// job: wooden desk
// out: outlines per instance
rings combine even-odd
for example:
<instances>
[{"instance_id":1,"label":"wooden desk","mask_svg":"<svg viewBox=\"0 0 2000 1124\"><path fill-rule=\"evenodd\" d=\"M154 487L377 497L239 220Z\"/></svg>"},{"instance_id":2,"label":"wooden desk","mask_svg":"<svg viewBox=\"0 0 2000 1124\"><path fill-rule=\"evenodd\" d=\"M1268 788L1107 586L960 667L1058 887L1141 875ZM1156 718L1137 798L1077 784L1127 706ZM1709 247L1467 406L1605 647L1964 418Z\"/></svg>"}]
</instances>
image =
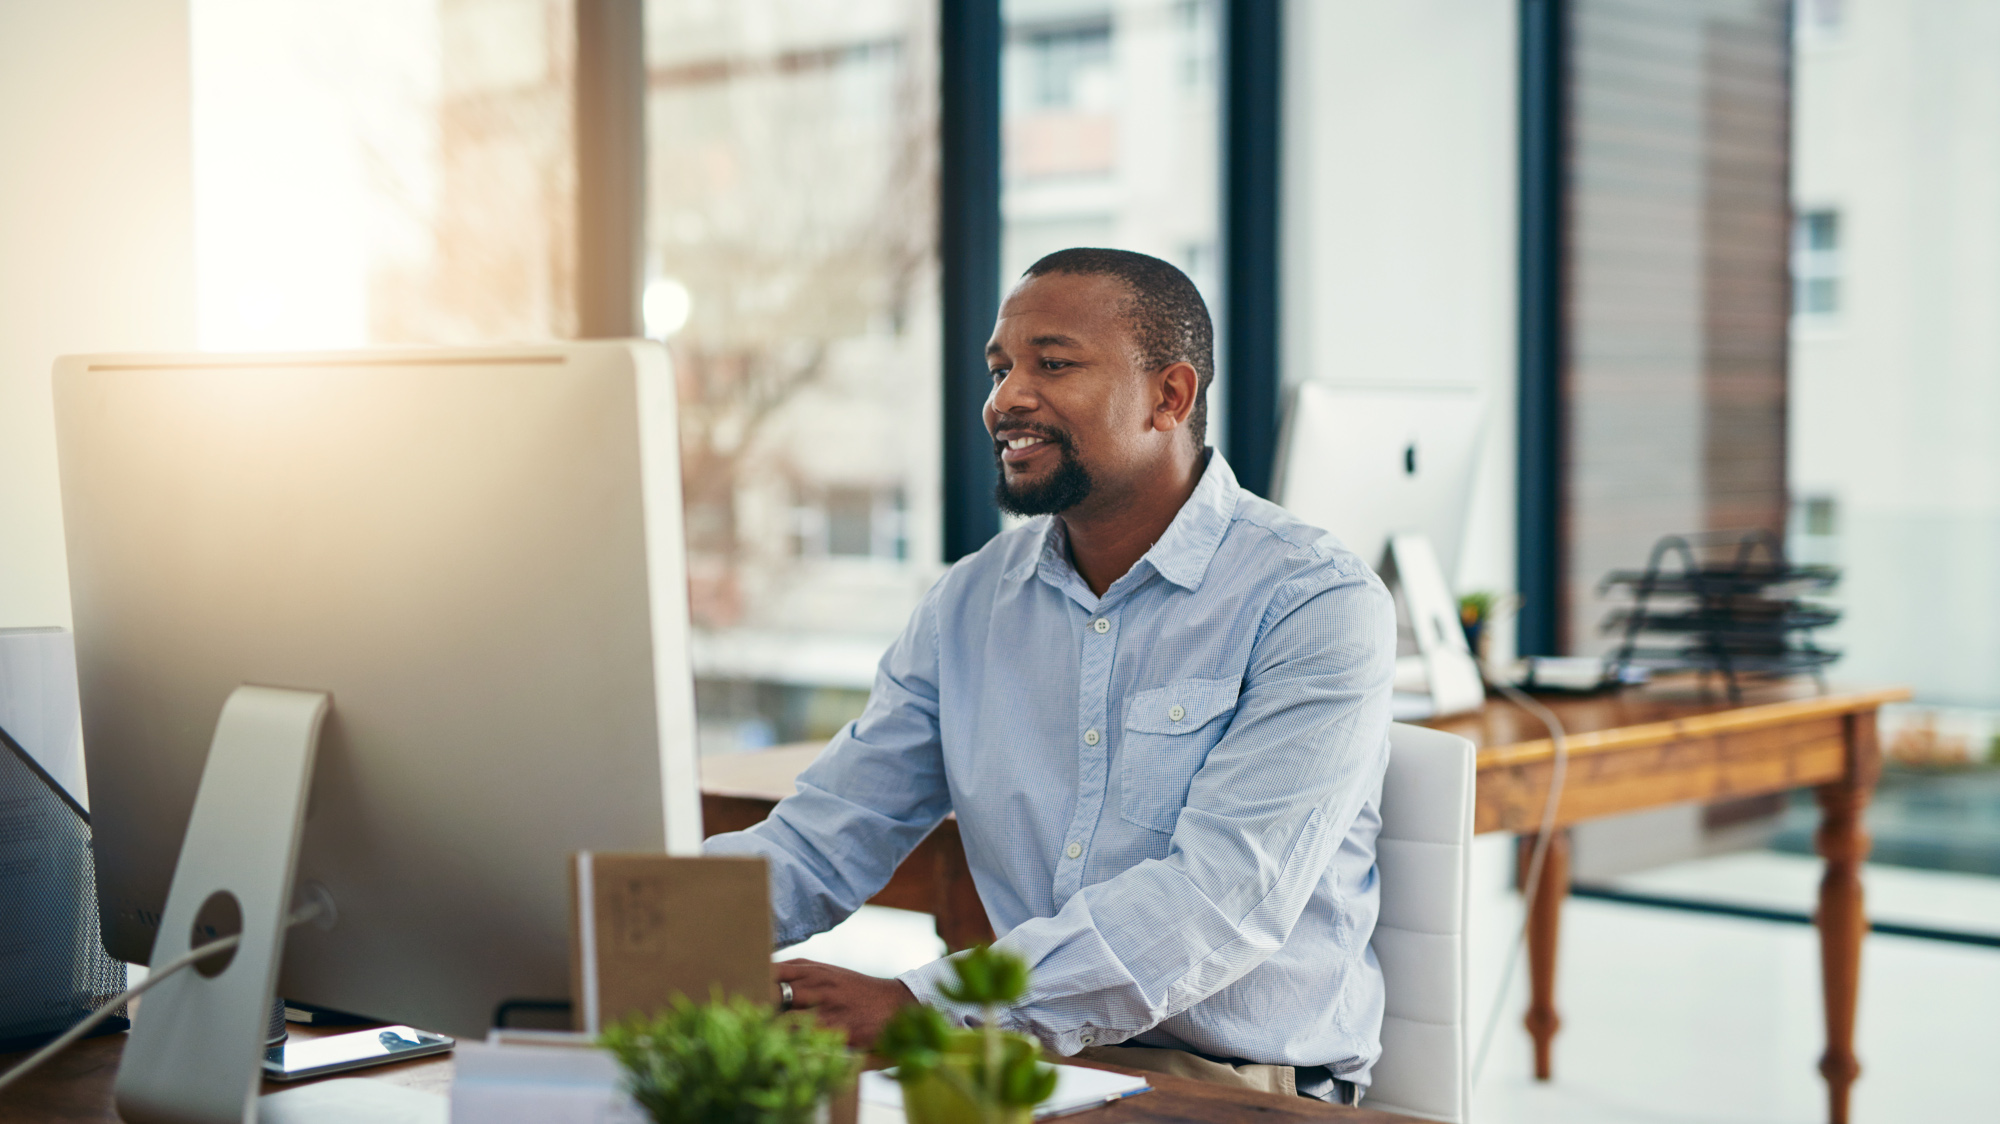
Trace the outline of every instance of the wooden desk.
<instances>
[{"instance_id":1,"label":"wooden desk","mask_svg":"<svg viewBox=\"0 0 2000 1124\"><path fill-rule=\"evenodd\" d=\"M113 1085L127 1036L123 1032L81 1041L12 1088L0 1092L0 1119L13 1124L75 1124L119 1121L113 1107ZM424 1092L448 1094L453 1070L449 1054L378 1066L352 1074L339 1075L376 1078ZM343 1027L324 1030L293 1026L289 1032L302 1040L365 1028ZM311 1081L275 1082L267 1080L262 1083L263 1093L279 1092ZM29 1055L22 1053L0 1055L0 1071L7 1070Z\"/></svg>"},{"instance_id":2,"label":"wooden desk","mask_svg":"<svg viewBox=\"0 0 2000 1124\"><path fill-rule=\"evenodd\" d=\"M1230 1089L1172 1076L1148 1074L1155 1091L1068 1118L1083 1124L1308 1124L1331 1121L1341 1124L1422 1124L1412 1118L1367 1109L1327 1105L1310 1099ZM121 1033L80 1043L14 1088L0 1093L0 1118L12 1124L94 1124L118 1121L112 1106L112 1085L127 1035ZM450 1054L377 1067L342 1076L376 1078L428 1092L447 1094L455 1065ZM263 1092L279 1091L310 1082L266 1083ZM0 1071L20 1061L26 1054L0 1055ZM293 1033L310 1038L312 1030L294 1027Z\"/></svg>"},{"instance_id":3,"label":"wooden desk","mask_svg":"<svg viewBox=\"0 0 2000 1124\"><path fill-rule=\"evenodd\" d=\"M1691 676L1605 697L1544 699L1567 728L1570 759L1541 891L1530 905L1531 1003L1525 1022L1535 1041L1537 1077L1550 1077L1552 1041L1560 1024L1553 996L1560 908L1569 886L1568 824L1682 802L1707 802L1813 786L1823 815L1815 845L1826 862L1818 909L1827 1041L1820 1068L1828 1084L1830 1121L1847 1124L1849 1091L1860 1070L1852 1048L1862 938L1867 930L1858 871L1871 846L1861 820L1880 769L1875 719L1880 705L1908 698L1905 690L1835 691L1821 696L1809 681L1753 686L1738 706L1705 694ZM1479 713L1430 723L1471 740L1479 747L1476 830L1533 833L1538 831L1553 766L1553 746L1537 719L1498 699ZM971 879L955 823L947 819L901 866L875 903L932 913L947 947L955 949L993 939ZM815 744L703 761L705 817L710 833L740 829L764 818L821 748Z\"/></svg>"}]
</instances>

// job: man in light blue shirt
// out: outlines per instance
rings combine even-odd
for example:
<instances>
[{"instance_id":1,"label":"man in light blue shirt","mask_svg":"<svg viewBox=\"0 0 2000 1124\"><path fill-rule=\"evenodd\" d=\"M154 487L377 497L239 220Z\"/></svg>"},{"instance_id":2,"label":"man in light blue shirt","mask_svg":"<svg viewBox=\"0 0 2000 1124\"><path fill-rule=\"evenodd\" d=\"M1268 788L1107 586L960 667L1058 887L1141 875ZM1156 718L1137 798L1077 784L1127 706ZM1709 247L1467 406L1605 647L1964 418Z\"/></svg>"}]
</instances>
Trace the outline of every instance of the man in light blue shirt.
<instances>
[{"instance_id":1,"label":"man in light blue shirt","mask_svg":"<svg viewBox=\"0 0 2000 1124\"><path fill-rule=\"evenodd\" d=\"M945 814L955 814L976 888L999 941L1031 964L1032 991L1002 1019L1062 1055L1122 1046L1182 1052L1225 1067L1278 1067L1301 1093L1351 1102L1378 1055L1384 985L1369 943L1379 907L1374 859L1396 643L1392 601L1375 574L1328 535L1240 488L1226 462L1205 447L1203 398L1212 374L1212 328L1198 292L1171 264L1121 250L1066 250L1041 259L1004 301L987 354L994 384L984 418L994 436L1002 507L1038 517L959 562L931 589L881 663L866 711L835 738L764 824L709 840L710 854L758 854L769 860L778 943L791 944L835 925L868 899ZM950 966L942 959L889 981L799 960L778 967L795 1001L867 1044L898 1005L921 999L962 1022L975 1016L941 997Z\"/></svg>"}]
</instances>

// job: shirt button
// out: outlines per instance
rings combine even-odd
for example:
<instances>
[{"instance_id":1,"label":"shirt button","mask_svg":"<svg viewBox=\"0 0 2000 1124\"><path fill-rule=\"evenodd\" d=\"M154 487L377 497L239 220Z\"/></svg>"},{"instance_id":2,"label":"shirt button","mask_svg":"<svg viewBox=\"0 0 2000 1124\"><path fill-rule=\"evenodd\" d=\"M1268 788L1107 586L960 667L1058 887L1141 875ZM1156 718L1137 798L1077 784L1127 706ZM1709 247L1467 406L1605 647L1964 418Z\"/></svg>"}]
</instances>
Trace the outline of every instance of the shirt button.
<instances>
[{"instance_id":1,"label":"shirt button","mask_svg":"<svg viewBox=\"0 0 2000 1124\"><path fill-rule=\"evenodd\" d=\"M1082 851L1081 844L1072 841L1065 849L1065 855L1070 859L1076 859L1081 855Z\"/></svg>"},{"instance_id":2,"label":"shirt button","mask_svg":"<svg viewBox=\"0 0 2000 1124\"><path fill-rule=\"evenodd\" d=\"M1093 728L1086 731L1084 738L1085 743L1090 746L1094 746L1098 744L1100 740L1100 735L1097 730Z\"/></svg>"},{"instance_id":3,"label":"shirt button","mask_svg":"<svg viewBox=\"0 0 2000 1124\"><path fill-rule=\"evenodd\" d=\"M1093 622L1092 626L1095 631L1100 634L1107 633L1110 626L1108 620L1100 618Z\"/></svg>"},{"instance_id":4,"label":"shirt button","mask_svg":"<svg viewBox=\"0 0 2000 1124\"><path fill-rule=\"evenodd\" d=\"M1176 704L1169 709L1169 716L1172 721L1177 722L1181 721L1185 716L1186 712L1183 706Z\"/></svg>"}]
</instances>

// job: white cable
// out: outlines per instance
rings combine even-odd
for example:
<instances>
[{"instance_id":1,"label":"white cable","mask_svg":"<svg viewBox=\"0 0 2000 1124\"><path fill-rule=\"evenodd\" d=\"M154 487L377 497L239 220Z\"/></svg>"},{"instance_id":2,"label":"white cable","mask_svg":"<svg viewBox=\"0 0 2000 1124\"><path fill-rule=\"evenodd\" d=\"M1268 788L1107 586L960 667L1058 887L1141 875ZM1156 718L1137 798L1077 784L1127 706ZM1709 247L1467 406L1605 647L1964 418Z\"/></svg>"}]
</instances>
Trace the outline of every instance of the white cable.
<instances>
[{"instance_id":1,"label":"white cable","mask_svg":"<svg viewBox=\"0 0 2000 1124\"><path fill-rule=\"evenodd\" d=\"M1488 682L1491 686L1511 702L1538 718L1547 728L1553 747L1553 756L1548 792L1536 841L1523 884L1524 914L1520 930L1510 950L1472 1067L1471 1084L1476 1087L1487 1058L1521 953L1526 944L1529 926L1533 917L1533 905L1540 886L1548 848L1552 838L1561 792L1566 778L1567 756L1566 732L1555 714L1532 697L1506 683Z\"/></svg>"},{"instance_id":2,"label":"white cable","mask_svg":"<svg viewBox=\"0 0 2000 1124\"><path fill-rule=\"evenodd\" d=\"M146 979L115 997L13 1069L0 1076L0 1091L5 1089L73 1044L117 1010L161 982L200 960L236 948L243 936L239 933L200 946L149 972ZM316 900L294 912L287 920L287 928L312 920L322 913L324 904Z\"/></svg>"}]
</instances>

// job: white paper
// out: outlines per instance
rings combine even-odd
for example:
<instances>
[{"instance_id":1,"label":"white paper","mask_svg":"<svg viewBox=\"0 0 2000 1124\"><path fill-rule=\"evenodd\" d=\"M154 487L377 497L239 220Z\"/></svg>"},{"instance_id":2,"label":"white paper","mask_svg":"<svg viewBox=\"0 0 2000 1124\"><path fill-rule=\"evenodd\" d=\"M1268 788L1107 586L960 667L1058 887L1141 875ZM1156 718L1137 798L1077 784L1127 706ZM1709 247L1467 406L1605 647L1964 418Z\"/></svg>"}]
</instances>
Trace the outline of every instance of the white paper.
<instances>
[{"instance_id":1,"label":"white paper","mask_svg":"<svg viewBox=\"0 0 2000 1124\"><path fill-rule=\"evenodd\" d=\"M257 1105L257 1124L345 1124L362 1120L374 1124L448 1124L449 1106L446 1097L394 1085L379 1079L335 1078L260 1096Z\"/></svg>"},{"instance_id":2,"label":"white paper","mask_svg":"<svg viewBox=\"0 0 2000 1124\"><path fill-rule=\"evenodd\" d=\"M1058 1083L1053 1093L1036 1107L1034 1115L1038 1118L1056 1116L1096 1106L1152 1089L1146 1078L1079 1066L1057 1065ZM862 1104L863 1124L875 1124L876 1119L885 1123L902 1119L902 1087L884 1071L869 1071L862 1075L860 1093ZM883 1111L880 1115L869 1113L871 1105Z\"/></svg>"},{"instance_id":3,"label":"white paper","mask_svg":"<svg viewBox=\"0 0 2000 1124\"><path fill-rule=\"evenodd\" d=\"M646 1124L647 1116L623 1089L623 1072L609 1051L555 1046L503 1046L461 1042L457 1049L451 1100L451 1124Z\"/></svg>"}]
</instances>

